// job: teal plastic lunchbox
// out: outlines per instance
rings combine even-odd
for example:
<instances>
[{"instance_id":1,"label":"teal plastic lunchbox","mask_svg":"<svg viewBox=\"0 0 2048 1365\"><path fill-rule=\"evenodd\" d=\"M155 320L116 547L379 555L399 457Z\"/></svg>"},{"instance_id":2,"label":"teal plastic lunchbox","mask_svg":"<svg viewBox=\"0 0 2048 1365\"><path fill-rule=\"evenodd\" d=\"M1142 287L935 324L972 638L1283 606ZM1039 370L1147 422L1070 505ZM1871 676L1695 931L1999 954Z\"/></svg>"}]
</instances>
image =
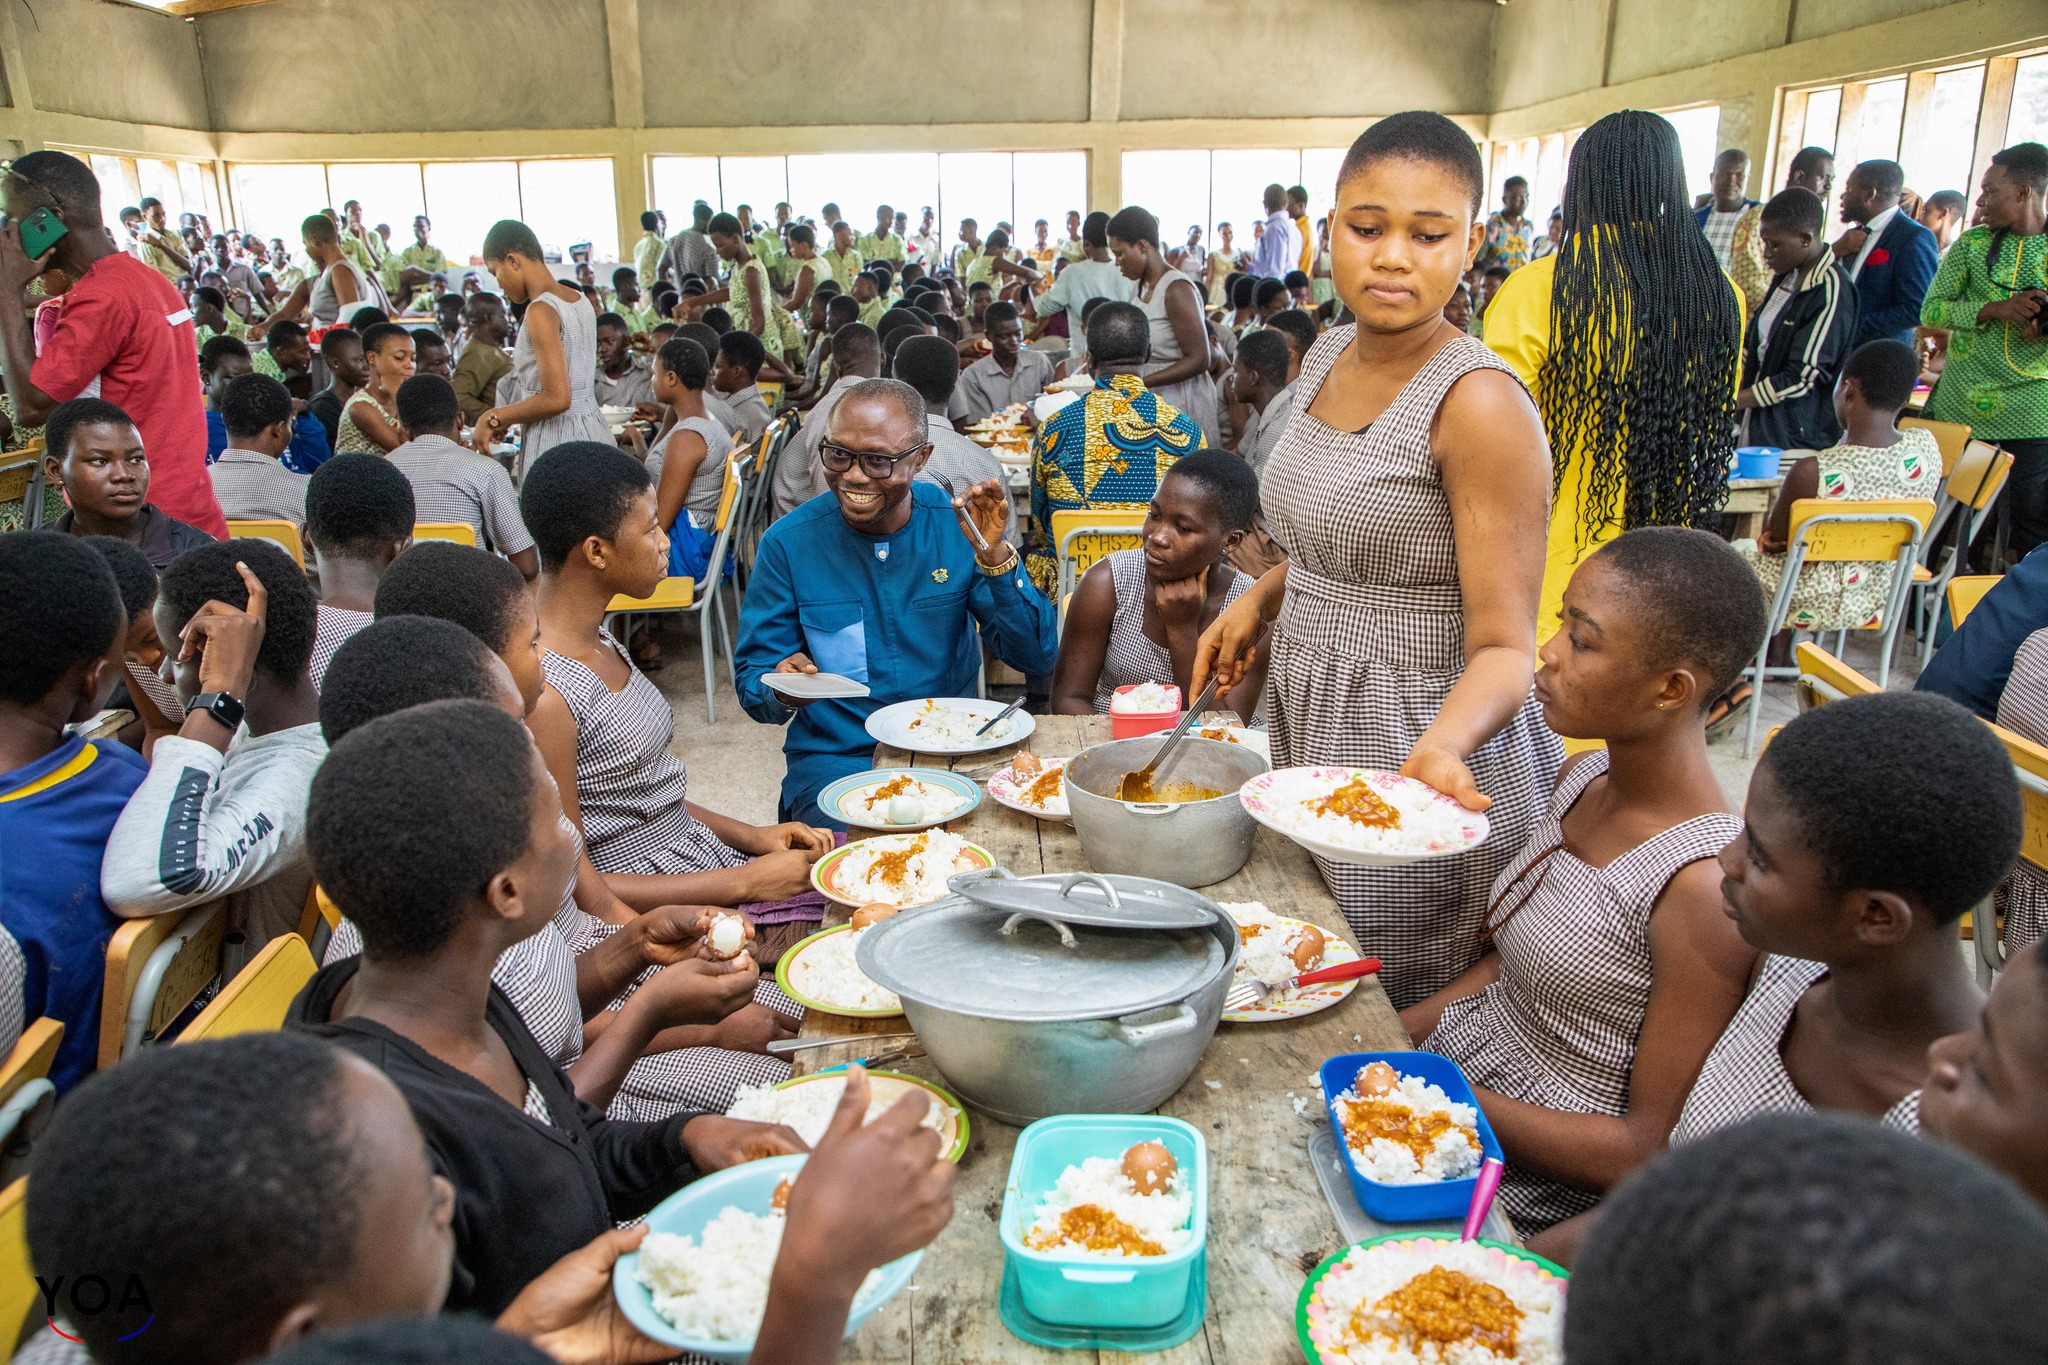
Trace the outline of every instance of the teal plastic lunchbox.
<instances>
[{"instance_id":1,"label":"teal plastic lunchbox","mask_svg":"<svg viewBox=\"0 0 2048 1365\"><path fill-rule=\"evenodd\" d=\"M1167 1324L1186 1310L1192 1277L1204 1263L1207 1203L1207 1155L1202 1133L1183 1121L1161 1115L1059 1115L1031 1123L1019 1136L1008 1177L1000 1219L1000 1234L1026 1310L1047 1322L1088 1327L1141 1328ZM1043 1199L1065 1169L1089 1157L1119 1158L1131 1145L1148 1141L1161 1142L1173 1155L1193 1195L1189 1241L1169 1256L1119 1259L1040 1252L1026 1247L1023 1240Z\"/></svg>"}]
</instances>

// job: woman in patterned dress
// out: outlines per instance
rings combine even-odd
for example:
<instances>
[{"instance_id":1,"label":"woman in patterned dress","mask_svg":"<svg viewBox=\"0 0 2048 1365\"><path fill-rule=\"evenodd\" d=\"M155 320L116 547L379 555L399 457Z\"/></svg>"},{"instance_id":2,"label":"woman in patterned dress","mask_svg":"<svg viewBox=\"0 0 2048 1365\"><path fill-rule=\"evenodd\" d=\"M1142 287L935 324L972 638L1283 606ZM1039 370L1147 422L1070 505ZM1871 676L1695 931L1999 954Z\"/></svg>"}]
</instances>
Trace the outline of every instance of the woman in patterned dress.
<instances>
[{"instance_id":1,"label":"woman in patterned dress","mask_svg":"<svg viewBox=\"0 0 2048 1365\"><path fill-rule=\"evenodd\" d=\"M810 864L835 845L831 832L793 823L756 827L689 803L686 767L670 750L674 721L667 699L632 663L602 625L614 595L647 596L668 572L668 537L659 525L653 478L639 462L614 447L576 441L542 456L529 471L521 493L521 512L541 554L538 603L547 687L531 718L531 729L562 789L564 809L583 832L590 859L620 898L641 911L663 904L735 905L782 901L809 893ZM789 911L796 918L821 919L822 902Z\"/></svg>"},{"instance_id":2,"label":"woman in patterned dress","mask_svg":"<svg viewBox=\"0 0 2048 1365\"><path fill-rule=\"evenodd\" d=\"M415 347L410 331L398 324L386 322L370 325L361 335L369 380L351 395L339 418L335 453L387 454L405 441L396 414L396 390L416 369Z\"/></svg>"},{"instance_id":3,"label":"woman in patterned dress","mask_svg":"<svg viewBox=\"0 0 2048 1365\"><path fill-rule=\"evenodd\" d=\"M1910 346L1882 338L1859 347L1845 364L1834 394L1834 408L1844 433L1841 444L1800 458L1791 466L1757 543L1742 541L1736 546L1760 577L1766 593L1774 598L1783 580L1792 504L1799 499L1850 500L1922 498L1934 500L1942 482L1942 460L1932 434L1923 428L1897 429L1896 421L1918 378L1918 364ZM1790 662L1790 630L1868 629L1880 624L1894 584L1895 563L1816 562L1802 566L1773 662Z\"/></svg>"},{"instance_id":4,"label":"woman in patterned dress","mask_svg":"<svg viewBox=\"0 0 2048 1365\"><path fill-rule=\"evenodd\" d=\"M1339 294L1358 322L1326 333L1305 358L1288 430L1269 460L1261 485L1269 532L1291 555L1220 616L1201 641L1193 683L1198 688L1213 667L1233 686L1249 665L1261 623L1276 620L1267 704L1276 766L1337 765L1399 770L1490 814L1492 836L1468 853L1385 869L1317 861L1361 946L1387 963L1380 977L1397 1007L1416 1003L1478 961L1491 883L1529 836L1563 756L1531 693L1536 653L1535 626L1549 504L1549 455L1540 418L1527 393L1494 355L1442 319L1442 309L1481 242L1482 169L1471 138L1445 117L1418 111L1376 122L1352 147L1339 177L1331 257Z\"/></svg>"},{"instance_id":5,"label":"woman in patterned dress","mask_svg":"<svg viewBox=\"0 0 2048 1365\"><path fill-rule=\"evenodd\" d=\"M1562 735L1605 743L1568 761L1545 816L1494 888L1486 935L1493 951L1452 984L1402 1015L1417 1045L1455 1060L1470 1080L1509 1160L1500 1196L1522 1233L1534 1233L1592 1206L1602 1192L1661 1150L1702 1062L1741 1001L1756 956L1724 913L1716 857L1741 830L1707 759L1705 711L1763 641L1767 608L1754 577L1724 541L1702 530L1648 528L1625 533L1579 566L1564 595L1565 628L1545 642L1535 688L1550 727Z\"/></svg>"}]
</instances>

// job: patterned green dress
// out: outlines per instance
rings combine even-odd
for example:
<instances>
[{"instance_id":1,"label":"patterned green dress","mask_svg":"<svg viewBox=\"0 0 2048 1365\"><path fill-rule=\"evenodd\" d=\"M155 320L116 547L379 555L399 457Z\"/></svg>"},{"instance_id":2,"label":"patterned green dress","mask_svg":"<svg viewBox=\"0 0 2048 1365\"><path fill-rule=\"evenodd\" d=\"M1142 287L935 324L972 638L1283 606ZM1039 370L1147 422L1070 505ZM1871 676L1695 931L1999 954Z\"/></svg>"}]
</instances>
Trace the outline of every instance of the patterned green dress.
<instances>
[{"instance_id":1,"label":"patterned green dress","mask_svg":"<svg viewBox=\"0 0 2048 1365\"><path fill-rule=\"evenodd\" d=\"M2048 434L2048 340L2026 338L2020 325L2003 320L1980 325L1976 317L1983 304L2008 298L2025 289L2048 287L2048 235L2029 237L2003 235L1992 255L1993 230L1979 225L1968 230L1946 251L1922 304L1921 325L1950 330L1945 367L1924 411L1927 418L1968 424L1974 437L1991 441L2039 439Z\"/></svg>"}]
</instances>

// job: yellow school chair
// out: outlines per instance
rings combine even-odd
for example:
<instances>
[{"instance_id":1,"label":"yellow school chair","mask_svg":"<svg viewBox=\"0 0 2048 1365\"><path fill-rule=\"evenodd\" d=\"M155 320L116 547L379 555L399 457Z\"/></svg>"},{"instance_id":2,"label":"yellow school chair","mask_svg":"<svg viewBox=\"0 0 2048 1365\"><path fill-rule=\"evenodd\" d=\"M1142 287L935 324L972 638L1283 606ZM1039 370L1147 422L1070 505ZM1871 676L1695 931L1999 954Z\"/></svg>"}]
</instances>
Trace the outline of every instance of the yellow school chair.
<instances>
[{"instance_id":1,"label":"yellow school chair","mask_svg":"<svg viewBox=\"0 0 2048 1365\"><path fill-rule=\"evenodd\" d=\"M185 1028L176 1041L180 1043L209 1038L221 1038L249 1032L274 1032L281 1028L293 999L318 969L305 941L294 933L275 938L260 951Z\"/></svg>"},{"instance_id":2,"label":"yellow school chair","mask_svg":"<svg viewBox=\"0 0 2048 1365\"><path fill-rule=\"evenodd\" d=\"M246 538L268 540L285 550L303 569L304 563L304 552L298 528L286 520L229 520L227 524L230 538Z\"/></svg>"},{"instance_id":3,"label":"yellow school chair","mask_svg":"<svg viewBox=\"0 0 2048 1365\"><path fill-rule=\"evenodd\" d=\"M324 960L327 945L341 921L340 911L316 884L309 892L296 934L306 943L316 962Z\"/></svg>"},{"instance_id":4,"label":"yellow school chair","mask_svg":"<svg viewBox=\"0 0 2048 1365\"><path fill-rule=\"evenodd\" d=\"M751 573L759 541L772 518L773 495L772 482L774 472L795 432L797 419L793 413L775 419L751 448L751 463L735 509L732 554L739 583L744 586Z\"/></svg>"},{"instance_id":5,"label":"yellow school chair","mask_svg":"<svg viewBox=\"0 0 2048 1365\"><path fill-rule=\"evenodd\" d=\"M615 596L607 607L606 627L622 643L629 637L633 617L663 613L698 616L708 720L715 725L714 655L718 644L723 643L730 666L734 650L719 589L733 536L735 507L748 480L743 472L747 456L738 452L728 462L714 527L714 540L703 579L709 588L699 596L695 579L687 577L665 577L647 598Z\"/></svg>"},{"instance_id":6,"label":"yellow school chair","mask_svg":"<svg viewBox=\"0 0 2048 1365\"><path fill-rule=\"evenodd\" d=\"M54 1105L54 1085L46 1078L64 1034L63 1022L45 1016L30 1023L11 1053L0 1066L0 1148L14 1141L33 1111ZM10 1165L12 1157L24 1154L25 1148L18 1144L15 1151L0 1159Z\"/></svg>"},{"instance_id":7,"label":"yellow school chair","mask_svg":"<svg viewBox=\"0 0 2048 1365\"><path fill-rule=\"evenodd\" d=\"M16 1348L16 1334L25 1336L30 1314L42 1297L35 1279L26 1238L25 1203L27 1179L23 1177L15 1180L0 1192L0 1323L8 1324L0 1341L10 1353ZM41 1322L32 1324L39 1329Z\"/></svg>"},{"instance_id":8,"label":"yellow school chair","mask_svg":"<svg viewBox=\"0 0 2048 1365\"><path fill-rule=\"evenodd\" d=\"M2038 877L2048 880L2048 749L2010 730L1991 723L1990 728L2004 745L2014 767L2022 795L2023 837L2019 860L2025 870ZM2013 950L2026 945L2005 944L2000 927L1991 919L1992 900L1988 899L1970 912L1970 936L1974 941L1979 962L1979 981L1986 987L2007 962Z\"/></svg>"},{"instance_id":9,"label":"yellow school chair","mask_svg":"<svg viewBox=\"0 0 2048 1365\"><path fill-rule=\"evenodd\" d=\"M1929 431L1934 437L1941 456L1944 476L1951 471L1962 456L1971 439L1971 428L1966 424L1928 419L1921 417L1901 417L1897 423L1900 428L1920 428Z\"/></svg>"},{"instance_id":10,"label":"yellow school chair","mask_svg":"<svg viewBox=\"0 0 2048 1365\"><path fill-rule=\"evenodd\" d=\"M2001 579L2003 575L1964 575L1951 578L1947 585L1946 596L1951 630L1959 628L1982 599Z\"/></svg>"},{"instance_id":11,"label":"yellow school chair","mask_svg":"<svg viewBox=\"0 0 2048 1365\"><path fill-rule=\"evenodd\" d=\"M222 900L191 909L127 921L113 934L108 946L97 1066L109 1068L164 1031L219 975L227 923Z\"/></svg>"},{"instance_id":12,"label":"yellow school chair","mask_svg":"<svg viewBox=\"0 0 2048 1365\"><path fill-rule=\"evenodd\" d=\"M1051 514L1050 536L1056 548L1058 571L1057 594L1062 603L1076 590L1080 576L1095 563L1119 550L1141 547L1146 508L1125 506L1057 510Z\"/></svg>"},{"instance_id":13,"label":"yellow school chair","mask_svg":"<svg viewBox=\"0 0 2048 1365\"><path fill-rule=\"evenodd\" d=\"M475 528L467 522L418 522L413 529L414 541L431 540L447 540L474 547L478 544Z\"/></svg>"},{"instance_id":14,"label":"yellow school chair","mask_svg":"<svg viewBox=\"0 0 2048 1365\"><path fill-rule=\"evenodd\" d=\"M20 525L25 529L41 528L45 501L45 474L43 452L39 441L34 447L0 457L0 503L23 502L23 519Z\"/></svg>"},{"instance_id":15,"label":"yellow school chair","mask_svg":"<svg viewBox=\"0 0 2048 1365\"><path fill-rule=\"evenodd\" d=\"M2008 477L2014 456L1981 441L1970 441L1944 483L1931 526L1945 526L1952 512L1958 519L1951 529L1924 547L1923 567L1916 565L1914 589L1918 596L1914 625L1920 636L1919 664L1924 669L1933 651L1936 613L1971 544L1990 515ZM1958 544L1936 569L1933 562L1952 535L1959 536Z\"/></svg>"},{"instance_id":16,"label":"yellow school chair","mask_svg":"<svg viewBox=\"0 0 2048 1365\"><path fill-rule=\"evenodd\" d=\"M1881 691L1888 679L1890 656L1904 610L1921 541L1934 515L1934 503L1928 499L1843 500L1798 499L1791 505L1786 560L1764 640L1749 671L1754 694L1743 752L1745 759L1754 753L1766 677L1797 677L1797 668L1771 667L1767 660L1771 639L1784 627L1803 564L1811 562L1893 562L1894 572L1889 599L1874 628L1881 632L1877 686Z\"/></svg>"},{"instance_id":17,"label":"yellow school chair","mask_svg":"<svg viewBox=\"0 0 2048 1365\"><path fill-rule=\"evenodd\" d=\"M784 381L770 381L764 380L757 383L760 395L768 405L771 412L781 405L785 389Z\"/></svg>"},{"instance_id":18,"label":"yellow school chair","mask_svg":"<svg viewBox=\"0 0 2048 1365\"><path fill-rule=\"evenodd\" d=\"M1799 710L1803 711L1848 697L1872 694L1884 690L1865 675L1811 642L1799 642L1795 649L1798 671L1796 692Z\"/></svg>"}]
</instances>

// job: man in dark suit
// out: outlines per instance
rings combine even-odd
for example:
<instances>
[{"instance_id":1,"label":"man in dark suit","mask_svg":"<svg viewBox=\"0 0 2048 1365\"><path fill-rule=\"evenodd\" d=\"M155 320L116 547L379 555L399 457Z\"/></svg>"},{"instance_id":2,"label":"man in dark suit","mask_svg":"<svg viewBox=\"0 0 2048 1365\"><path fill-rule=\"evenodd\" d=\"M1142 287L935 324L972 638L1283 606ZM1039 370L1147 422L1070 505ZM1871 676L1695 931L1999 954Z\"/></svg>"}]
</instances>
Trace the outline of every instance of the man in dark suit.
<instances>
[{"instance_id":1,"label":"man in dark suit","mask_svg":"<svg viewBox=\"0 0 2048 1365\"><path fill-rule=\"evenodd\" d=\"M1893 339L1911 345L1925 294L1936 271L1940 251L1934 235L1899 207L1905 176L1898 162L1874 159L1857 164L1848 177L1839 200L1843 221L1856 224L1833 245L1834 256L1847 268L1855 284L1859 305L1859 324L1851 349L1876 339Z\"/></svg>"}]
</instances>

